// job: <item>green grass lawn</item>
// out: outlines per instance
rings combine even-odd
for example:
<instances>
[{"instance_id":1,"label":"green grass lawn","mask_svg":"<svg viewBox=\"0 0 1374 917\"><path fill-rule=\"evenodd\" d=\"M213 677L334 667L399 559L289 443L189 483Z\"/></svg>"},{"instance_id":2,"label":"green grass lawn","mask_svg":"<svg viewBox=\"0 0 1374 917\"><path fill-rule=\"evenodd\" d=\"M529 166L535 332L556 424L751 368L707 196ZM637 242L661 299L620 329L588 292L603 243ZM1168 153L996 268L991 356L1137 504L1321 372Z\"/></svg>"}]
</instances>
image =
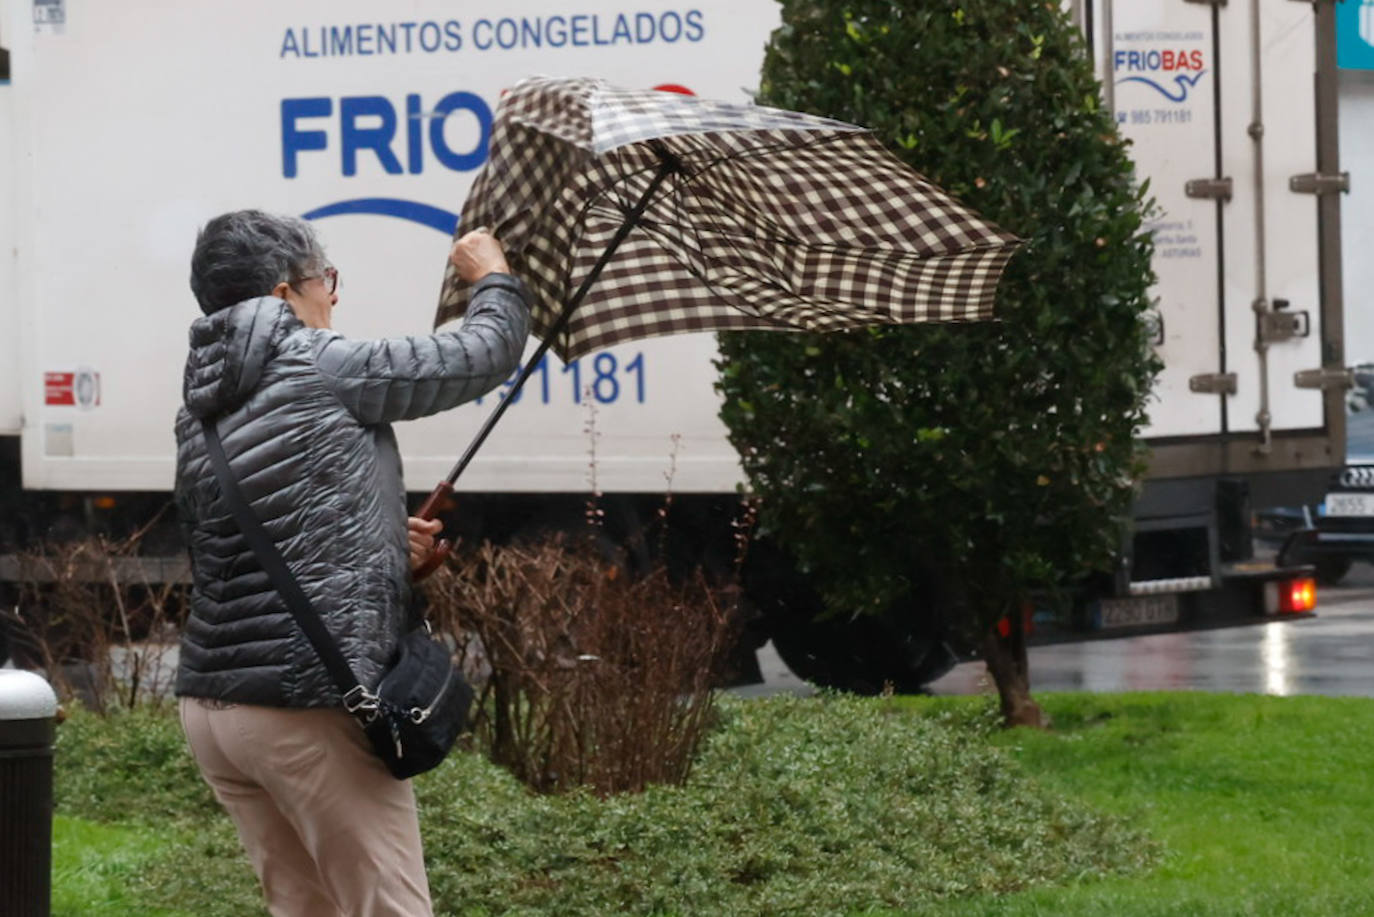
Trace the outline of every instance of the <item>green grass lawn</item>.
<instances>
[{"instance_id":1,"label":"green grass lawn","mask_svg":"<svg viewBox=\"0 0 1374 917\"><path fill-rule=\"evenodd\" d=\"M959 915L1314 915L1374 915L1374 700L1309 697L1283 698L1175 693L1115 695L1062 694L1040 697L1055 720L1052 733L1019 730L992 735L989 740L1010 752L1036 780L1085 800L1099 810L1124 816L1164 845L1166 853L1159 867L1143 875L1107 878L1066 888L1040 889L994 899L982 898L907 912ZM966 711L968 700L905 701L915 712Z\"/></svg>"},{"instance_id":2,"label":"green grass lawn","mask_svg":"<svg viewBox=\"0 0 1374 917\"><path fill-rule=\"evenodd\" d=\"M513 913L1007 915L1374 915L1374 700L1182 694L1094 695L1042 695L1056 727L1047 733L990 729L987 698L826 699L731 702L687 789L658 789L634 798L532 798L501 772L471 755L458 755L418 783L432 883L440 913ZM55 826L55 915L232 915L261 913L254 884L228 825L194 778L171 716L142 712L112 727L83 714L63 727L59 739L59 818Z\"/></svg>"},{"instance_id":3,"label":"green grass lawn","mask_svg":"<svg viewBox=\"0 0 1374 917\"><path fill-rule=\"evenodd\" d=\"M82 819L58 816L54 823L52 912L55 917L125 917L130 914L149 913L139 898L137 889L142 875L150 863L158 858L165 846L151 829L102 824Z\"/></svg>"}]
</instances>

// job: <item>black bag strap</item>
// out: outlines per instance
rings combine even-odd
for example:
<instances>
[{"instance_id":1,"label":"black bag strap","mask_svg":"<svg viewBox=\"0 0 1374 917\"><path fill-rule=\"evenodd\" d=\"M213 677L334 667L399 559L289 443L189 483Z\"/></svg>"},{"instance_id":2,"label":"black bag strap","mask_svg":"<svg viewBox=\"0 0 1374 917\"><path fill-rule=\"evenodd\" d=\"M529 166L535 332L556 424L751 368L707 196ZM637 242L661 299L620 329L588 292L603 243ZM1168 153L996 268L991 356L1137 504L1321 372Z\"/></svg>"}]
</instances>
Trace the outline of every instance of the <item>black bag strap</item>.
<instances>
[{"instance_id":1,"label":"black bag strap","mask_svg":"<svg viewBox=\"0 0 1374 917\"><path fill-rule=\"evenodd\" d=\"M361 686L338 646L326 628L322 619L289 569L283 556L246 500L231 469L215 424L207 419L202 419L206 448L223 494L244 537L296 621L311 643L343 696L344 704L350 713L369 712L376 709L376 698Z\"/></svg>"}]
</instances>

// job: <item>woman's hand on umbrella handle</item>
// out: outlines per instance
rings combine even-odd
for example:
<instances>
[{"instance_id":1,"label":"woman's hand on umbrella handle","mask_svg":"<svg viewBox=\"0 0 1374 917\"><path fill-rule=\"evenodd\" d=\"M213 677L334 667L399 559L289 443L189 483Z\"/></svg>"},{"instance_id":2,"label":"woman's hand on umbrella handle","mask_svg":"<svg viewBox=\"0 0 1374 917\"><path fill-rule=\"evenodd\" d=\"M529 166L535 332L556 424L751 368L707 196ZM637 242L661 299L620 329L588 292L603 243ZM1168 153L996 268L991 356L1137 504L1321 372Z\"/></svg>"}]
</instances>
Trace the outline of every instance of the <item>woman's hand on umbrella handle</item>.
<instances>
[{"instance_id":1,"label":"woman's hand on umbrella handle","mask_svg":"<svg viewBox=\"0 0 1374 917\"><path fill-rule=\"evenodd\" d=\"M408 518L408 532L411 542L411 558L412 580L417 582L429 576L445 563L453 546L449 540L441 538L436 545L434 539L442 529L442 523L436 518L440 512L452 506L453 487L446 481L440 481L413 517ZM432 549L417 562L415 551L417 533L422 547L427 539Z\"/></svg>"},{"instance_id":2,"label":"woman's hand on umbrella handle","mask_svg":"<svg viewBox=\"0 0 1374 917\"><path fill-rule=\"evenodd\" d=\"M413 516L408 518L408 535L410 566L413 574L418 576L418 572L431 564L436 568L441 560L434 562L435 555L439 553L440 548L435 544L435 538L442 530L442 523L436 519L425 519ZM446 540L440 544L447 546Z\"/></svg>"},{"instance_id":3,"label":"woman's hand on umbrella handle","mask_svg":"<svg viewBox=\"0 0 1374 917\"><path fill-rule=\"evenodd\" d=\"M408 531L412 580L417 582L429 576L445 563L453 547L448 539L440 539L436 545L435 538L443 529L440 520L408 517Z\"/></svg>"},{"instance_id":4,"label":"woman's hand on umbrella handle","mask_svg":"<svg viewBox=\"0 0 1374 917\"><path fill-rule=\"evenodd\" d=\"M453 244L449 259L456 269L459 276L466 283L475 283L491 273L509 273L510 269L507 263L502 245L484 226L464 234Z\"/></svg>"},{"instance_id":5,"label":"woman's hand on umbrella handle","mask_svg":"<svg viewBox=\"0 0 1374 917\"><path fill-rule=\"evenodd\" d=\"M417 567L413 567L411 577L413 582L420 582L435 572L447 561L452 549L452 543L447 539L440 539L426 561Z\"/></svg>"}]
</instances>

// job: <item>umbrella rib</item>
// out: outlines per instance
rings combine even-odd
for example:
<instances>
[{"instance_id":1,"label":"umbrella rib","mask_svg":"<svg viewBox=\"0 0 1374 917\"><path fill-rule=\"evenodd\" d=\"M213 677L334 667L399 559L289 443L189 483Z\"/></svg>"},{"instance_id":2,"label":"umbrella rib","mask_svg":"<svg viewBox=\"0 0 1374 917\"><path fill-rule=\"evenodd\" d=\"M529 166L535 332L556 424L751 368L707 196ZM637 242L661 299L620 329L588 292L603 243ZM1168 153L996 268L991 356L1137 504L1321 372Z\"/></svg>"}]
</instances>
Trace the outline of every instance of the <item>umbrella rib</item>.
<instances>
[{"instance_id":1,"label":"umbrella rib","mask_svg":"<svg viewBox=\"0 0 1374 917\"><path fill-rule=\"evenodd\" d=\"M721 155L689 172L682 172L671 196L682 199L689 185L699 178L725 164L745 159L756 159L778 151L793 151L846 141L853 137L855 132L825 132L809 138L802 143L777 141ZM779 247L795 247L808 244L815 251L885 251L890 253L897 250L876 245L865 245L852 242L807 241L783 235L750 233L727 223L719 223L708 228L722 240L751 240ZM925 253L908 249L906 253L924 261L991 250L1017 244L1015 237L968 243L956 251ZM603 187L600 193L588 199L581 208L578 225L582 225L588 214L603 203L615 190L611 187ZM693 220L689 227L696 244L693 250L701 254L705 249L703 233L708 227L698 225ZM662 227L673 225L673 221L646 218L641 224L646 231L663 231ZM705 282L705 268L677 258L692 275ZM677 241L684 251L690 250L685 243L685 233L680 233ZM913 178L922 183L930 184L921 174L911 170ZM716 131L684 136L703 136L709 134L729 134L729 131ZM644 169L626 173L627 178L649 170ZM617 201L615 209L624 212L624 204ZM679 219L675 224L682 230L686 221ZM870 131L862 131L869 136L873 136Z\"/></svg>"},{"instance_id":2,"label":"umbrella rib","mask_svg":"<svg viewBox=\"0 0 1374 917\"><path fill-rule=\"evenodd\" d=\"M859 132L850 132L835 134L823 134L798 145L780 141L759 145L733 152L720 154L696 168L682 169L675 173L681 180L677 183L681 186L688 185L703 175L730 161L758 158L777 151L803 149L841 141ZM603 187L584 202L579 218L584 218L589 210L598 205L605 198L613 193L613 188ZM624 173L623 178L628 179L653 171L655 167L646 166ZM729 130L686 134L676 136L708 136L712 134L731 134ZM629 148L635 144L628 144L612 152ZM623 212L626 208L621 205L616 207Z\"/></svg>"},{"instance_id":3,"label":"umbrella rib","mask_svg":"<svg viewBox=\"0 0 1374 917\"><path fill-rule=\"evenodd\" d=\"M755 146L720 156L691 171L678 170L673 173L673 190L663 197L680 200L685 196L686 188L696 179L728 162L762 157L777 151L816 147L848 139L854 132L818 134L801 144L779 141ZM640 227L651 234L656 230L671 238L662 228L676 224L680 231L677 241L682 250L704 253L705 246L701 227L681 219L675 221L644 219L639 222ZM605 186L595 195L588 198L580 209L576 225L585 226L587 215L616 193L615 186ZM697 264L675 257L685 270L705 285L713 288L707 277L705 257ZM728 238L747 239L751 237L743 232L712 228L718 235ZM757 319L762 318L780 327L791 328L795 326L758 313L746 313ZM802 240L774 238L765 235L765 240L775 244L800 245ZM841 307L817 304L817 309L828 315L841 315ZM623 173L625 181L646 173L651 170L647 167ZM689 248L683 241L686 229L690 229L696 245ZM612 208L624 215L626 209L623 200L616 200ZM727 131L702 132L696 135L732 133ZM662 247L665 252L676 255L669 247ZM816 247L830 247L823 244Z\"/></svg>"},{"instance_id":4,"label":"umbrella rib","mask_svg":"<svg viewBox=\"0 0 1374 917\"><path fill-rule=\"evenodd\" d=\"M731 294L719 292L716 284L712 283L704 268L681 258L670 248L659 243L665 254L672 256L682 267L705 287L715 292L724 299L735 298ZM800 330L796 324L762 312L752 311L736 306L730 307L754 321L764 321L776 327L791 330ZM844 303L833 304L815 299L811 304L811 308L828 316L842 317L849 312ZM642 219L638 224L640 229L651 235L655 230L662 231L664 224L650 224ZM778 284L770 284L774 288L794 297L802 295ZM895 324L895 320L884 318L882 324Z\"/></svg>"},{"instance_id":5,"label":"umbrella rib","mask_svg":"<svg viewBox=\"0 0 1374 917\"><path fill-rule=\"evenodd\" d=\"M604 205L607 198L616 198L608 207L624 219L642 202L645 206L641 210L646 212L651 192L646 192L636 204L627 207L623 199L619 198L616 187L602 186L597 193L584 200L577 214L575 225L580 228L586 226L588 214ZM664 176L663 171L663 158L655 168L645 167L625 172L621 183L654 171L656 175L651 181L651 189L656 190L665 177L671 180L671 191L661 197L660 201L666 198L678 198L682 195L683 178L688 177L679 158L673 157L674 167ZM642 228L651 225L657 225L660 221L641 216L635 223ZM696 250L702 251L702 241L699 232L693 227L697 243ZM655 150L660 157L671 156L660 144ZM570 249L576 249L580 235L570 241ZM569 260L569 275L565 280L565 286L570 285L572 265ZM689 271L704 281L704 276L688 266Z\"/></svg>"}]
</instances>

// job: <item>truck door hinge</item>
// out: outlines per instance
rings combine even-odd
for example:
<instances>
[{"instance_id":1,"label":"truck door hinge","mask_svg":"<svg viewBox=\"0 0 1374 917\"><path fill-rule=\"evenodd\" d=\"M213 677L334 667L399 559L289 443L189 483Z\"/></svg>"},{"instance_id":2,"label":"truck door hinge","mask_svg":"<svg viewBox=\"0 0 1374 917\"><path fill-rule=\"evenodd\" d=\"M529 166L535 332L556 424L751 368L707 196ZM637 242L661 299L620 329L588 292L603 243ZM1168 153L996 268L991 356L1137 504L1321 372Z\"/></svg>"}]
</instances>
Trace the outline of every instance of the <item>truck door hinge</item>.
<instances>
[{"instance_id":1,"label":"truck door hinge","mask_svg":"<svg viewBox=\"0 0 1374 917\"><path fill-rule=\"evenodd\" d=\"M1233 183L1230 177L1222 178L1205 178L1190 180L1185 183L1185 193L1189 198L1202 199L1212 199L1226 201L1231 200Z\"/></svg>"},{"instance_id":2,"label":"truck door hinge","mask_svg":"<svg viewBox=\"0 0 1374 917\"><path fill-rule=\"evenodd\" d=\"M1210 373L1191 376L1188 383L1191 392L1203 394L1212 394L1235 395L1237 391L1237 375L1233 373Z\"/></svg>"},{"instance_id":3,"label":"truck door hinge","mask_svg":"<svg viewBox=\"0 0 1374 917\"><path fill-rule=\"evenodd\" d=\"M1299 371L1294 374L1294 383L1296 387L1303 389L1318 389L1324 391L1330 389L1346 390L1354 387L1354 375L1352 370L1341 368L1320 368Z\"/></svg>"},{"instance_id":4,"label":"truck door hinge","mask_svg":"<svg viewBox=\"0 0 1374 917\"><path fill-rule=\"evenodd\" d=\"M1349 172L1341 172L1336 174L1308 173L1291 176L1289 180L1290 190L1295 193L1314 194L1318 195L1350 192L1350 179Z\"/></svg>"}]
</instances>

